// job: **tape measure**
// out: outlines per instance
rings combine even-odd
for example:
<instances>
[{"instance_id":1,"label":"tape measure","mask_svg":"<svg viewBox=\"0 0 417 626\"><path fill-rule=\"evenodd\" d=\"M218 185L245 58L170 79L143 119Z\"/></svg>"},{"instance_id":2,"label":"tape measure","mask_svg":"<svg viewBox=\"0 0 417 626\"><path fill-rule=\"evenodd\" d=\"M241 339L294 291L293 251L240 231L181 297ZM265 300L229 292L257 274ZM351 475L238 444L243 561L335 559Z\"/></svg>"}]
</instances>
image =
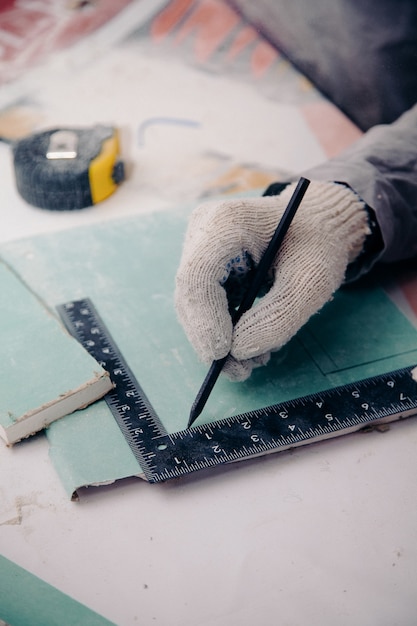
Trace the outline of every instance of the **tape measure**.
<instances>
[{"instance_id":1,"label":"tape measure","mask_svg":"<svg viewBox=\"0 0 417 626\"><path fill-rule=\"evenodd\" d=\"M152 483L161 482L200 470L273 452L281 451L409 417L417 413L417 383L411 376L412 366L299 398L169 434L160 421L146 395L127 364L91 301L87 298L62 304L57 308L68 330L109 373L115 387L104 398L120 427L147 480Z\"/></svg>"},{"instance_id":2,"label":"tape measure","mask_svg":"<svg viewBox=\"0 0 417 626\"><path fill-rule=\"evenodd\" d=\"M13 161L17 188L22 197L29 203L40 208L52 210L68 210L81 209L99 203L113 193L124 179L124 165L119 155L119 142L117 130L110 126L97 125L91 128L81 128L53 129L28 136L13 144Z\"/></svg>"}]
</instances>

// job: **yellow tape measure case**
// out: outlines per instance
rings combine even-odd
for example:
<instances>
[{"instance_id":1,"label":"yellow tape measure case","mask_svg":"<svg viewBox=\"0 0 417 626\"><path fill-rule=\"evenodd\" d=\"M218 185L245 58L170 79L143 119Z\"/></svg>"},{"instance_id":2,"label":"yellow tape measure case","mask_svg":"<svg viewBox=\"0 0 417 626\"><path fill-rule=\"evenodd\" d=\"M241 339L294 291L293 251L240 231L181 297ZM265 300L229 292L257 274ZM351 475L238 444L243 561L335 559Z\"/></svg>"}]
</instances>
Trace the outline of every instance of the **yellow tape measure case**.
<instances>
[{"instance_id":1,"label":"yellow tape measure case","mask_svg":"<svg viewBox=\"0 0 417 626\"><path fill-rule=\"evenodd\" d=\"M91 128L50 129L24 138L14 144L13 149L14 168L17 188L21 196L29 203L40 208L52 210L72 210L85 208L98 203L112 194L125 177L124 164L120 157L119 140L117 130L111 126L97 125Z\"/></svg>"}]
</instances>

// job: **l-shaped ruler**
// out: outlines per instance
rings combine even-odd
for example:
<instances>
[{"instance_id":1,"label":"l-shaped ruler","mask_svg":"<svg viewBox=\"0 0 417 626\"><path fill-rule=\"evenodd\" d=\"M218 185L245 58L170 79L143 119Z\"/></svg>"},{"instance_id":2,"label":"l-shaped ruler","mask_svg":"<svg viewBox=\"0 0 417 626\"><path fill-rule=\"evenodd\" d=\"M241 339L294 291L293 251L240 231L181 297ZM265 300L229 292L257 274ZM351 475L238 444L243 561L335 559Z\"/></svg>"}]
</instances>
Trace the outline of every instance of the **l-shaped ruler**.
<instances>
[{"instance_id":1,"label":"l-shaped ruler","mask_svg":"<svg viewBox=\"0 0 417 626\"><path fill-rule=\"evenodd\" d=\"M417 383L412 377L410 367L259 409L174 433L167 432L91 301L87 298L60 305L58 310L68 330L110 374L114 387L104 398L124 435L147 480L152 483L161 482L196 471L273 452L281 451L401 419L417 414Z\"/></svg>"}]
</instances>

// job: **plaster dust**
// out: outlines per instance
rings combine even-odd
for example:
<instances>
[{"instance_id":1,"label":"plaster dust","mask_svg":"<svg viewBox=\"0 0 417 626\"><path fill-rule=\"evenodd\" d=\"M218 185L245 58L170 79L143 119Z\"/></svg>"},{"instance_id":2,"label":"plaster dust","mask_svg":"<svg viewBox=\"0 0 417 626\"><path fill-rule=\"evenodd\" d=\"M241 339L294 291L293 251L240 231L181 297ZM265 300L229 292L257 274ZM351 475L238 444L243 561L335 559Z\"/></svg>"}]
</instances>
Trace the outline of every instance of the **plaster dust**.
<instances>
[{"instance_id":1,"label":"plaster dust","mask_svg":"<svg viewBox=\"0 0 417 626\"><path fill-rule=\"evenodd\" d=\"M0 145L0 166L4 174L4 183L0 190L0 200L3 206L14 206L0 235L0 239L4 241L44 232L50 232L152 210L171 208L185 202L194 204L222 187L222 182L235 167L248 163L253 171L268 172L268 179L281 177L282 173L311 167L325 159L323 149L309 127L300 108L265 99L249 85L184 66L177 60L142 57L139 43L134 42L79 68L74 76L65 55L38 71L36 81L27 95L37 110L43 115L42 128L78 126L84 127L99 124L110 124L120 129L122 158L127 164L128 178L110 198L96 206L79 212L48 212L28 206L16 191L9 147ZM148 124L150 120L167 120L175 121ZM263 186L264 180L258 176L256 180Z\"/></svg>"},{"instance_id":2,"label":"plaster dust","mask_svg":"<svg viewBox=\"0 0 417 626\"><path fill-rule=\"evenodd\" d=\"M17 105L0 112L0 138L6 141L15 141L31 133L42 121L42 115L32 106Z\"/></svg>"},{"instance_id":3,"label":"plaster dust","mask_svg":"<svg viewBox=\"0 0 417 626\"><path fill-rule=\"evenodd\" d=\"M187 149L198 148L199 152L212 153L219 150L243 162L255 162L270 167L284 167L290 170L307 168L323 159L324 153L318 142L312 135L298 107L268 100L260 95L249 85L220 76L216 76L183 65L181 61L142 55L140 44L133 42L121 49L117 49L81 69L68 80L68 68L65 63L59 70L60 78L51 82L49 71L40 77L34 95L41 106L47 107L49 123L90 124L112 120L117 126L126 126L135 131L147 120L166 117L192 121L199 126L189 128L189 133L184 135ZM148 135L156 126L145 132L145 155L152 146L160 159L169 156L174 161L181 153L184 146L176 141L161 144L161 134L156 138L160 141L150 141ZM256 133L244 131L252 128L256 123ZM138 147L139 139L136 135L133 148ZM95 98L88 98L85 94L94 92ZM160 126L165 130L172 130L171 125Z\"/></svg>"}]
</instances>

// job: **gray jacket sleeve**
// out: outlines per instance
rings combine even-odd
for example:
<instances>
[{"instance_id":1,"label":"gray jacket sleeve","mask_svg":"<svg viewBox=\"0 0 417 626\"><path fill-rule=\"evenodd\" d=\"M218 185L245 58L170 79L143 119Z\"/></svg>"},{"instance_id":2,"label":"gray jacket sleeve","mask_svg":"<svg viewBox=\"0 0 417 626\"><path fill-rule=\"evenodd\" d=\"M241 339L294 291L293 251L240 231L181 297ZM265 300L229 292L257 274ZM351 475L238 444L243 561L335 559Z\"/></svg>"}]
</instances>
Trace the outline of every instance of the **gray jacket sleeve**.
<instances>
[{"instance_id":1,"label":"gray jacket sleeve","mask_svg":"<svg viewBox=\"0 0 417 626\"><path fill-rule=\"evenodd\" d=\"M365 256L358 273L366 272L376 261L391 262L410 258L417 254L417 104L392 124L376 126L370 130L350 148L337 157L304 173L310 179L335 181L345 183L355 191L374 212L381 232L383 241L382 250L370 258Z\"/></svg>"}]
</instances>

